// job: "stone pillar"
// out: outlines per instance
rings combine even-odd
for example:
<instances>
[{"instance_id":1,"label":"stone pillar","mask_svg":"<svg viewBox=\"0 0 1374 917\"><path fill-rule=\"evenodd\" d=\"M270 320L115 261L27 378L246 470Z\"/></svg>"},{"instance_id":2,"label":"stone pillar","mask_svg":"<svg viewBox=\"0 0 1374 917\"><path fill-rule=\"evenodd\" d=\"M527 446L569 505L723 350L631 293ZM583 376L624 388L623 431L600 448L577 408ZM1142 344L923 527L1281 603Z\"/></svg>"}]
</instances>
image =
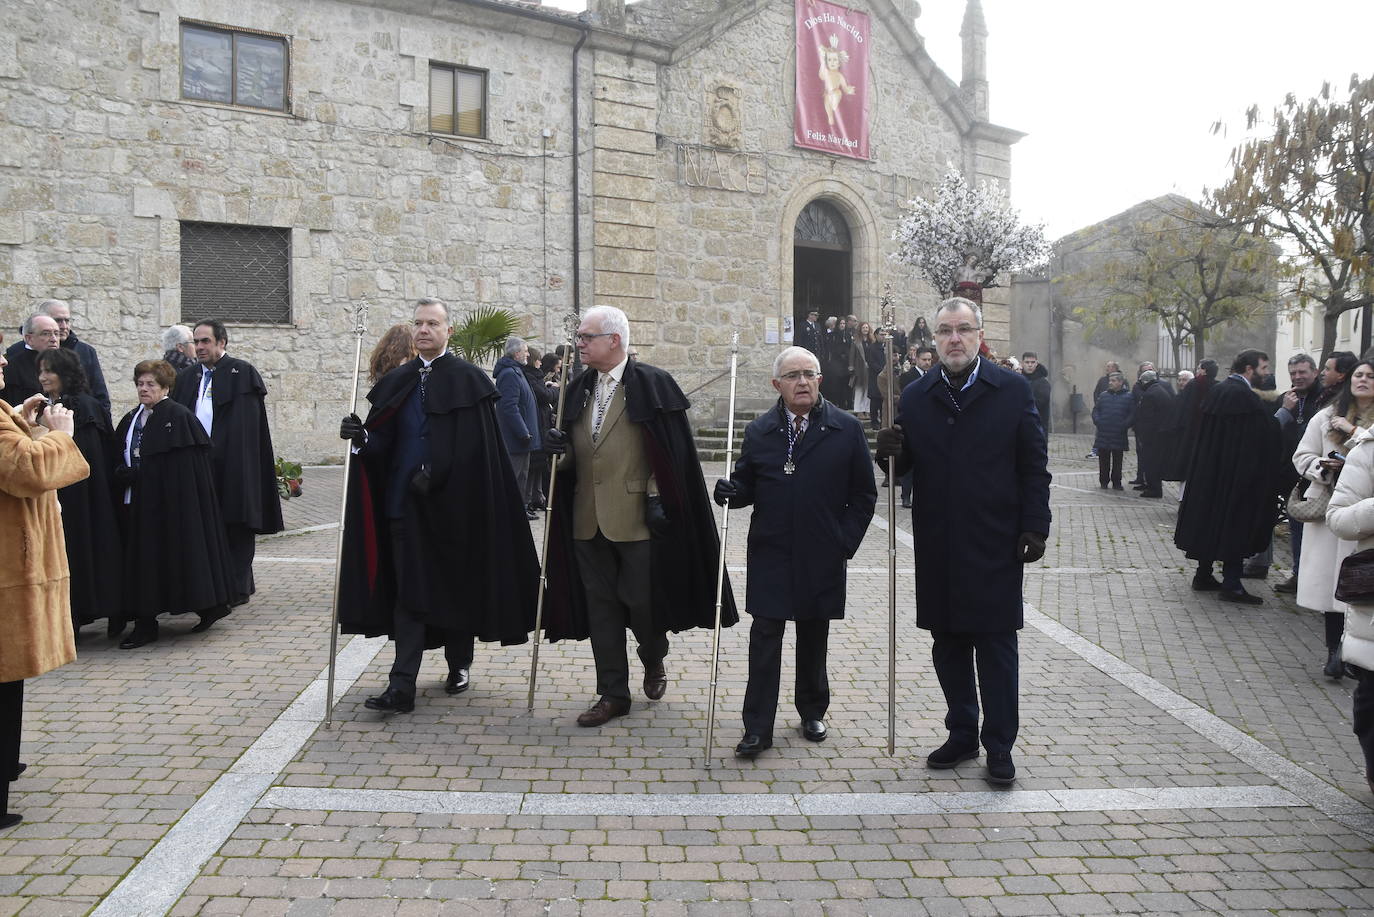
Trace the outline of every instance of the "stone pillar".
<instances>
[{"instance_id":1,"label":"stone pillar","mask_svg":"<svg viewBox=\"0 0 1374 917\"><path fill-rule=\"evenodd\" d=\"M988 32L980 0L968 0L960 33L962 40L962 69L960 89L964 100L974 118L980 121L987 121L989 117L989 91L986 65L987 43Z\"/></svg>"}]
</instances>

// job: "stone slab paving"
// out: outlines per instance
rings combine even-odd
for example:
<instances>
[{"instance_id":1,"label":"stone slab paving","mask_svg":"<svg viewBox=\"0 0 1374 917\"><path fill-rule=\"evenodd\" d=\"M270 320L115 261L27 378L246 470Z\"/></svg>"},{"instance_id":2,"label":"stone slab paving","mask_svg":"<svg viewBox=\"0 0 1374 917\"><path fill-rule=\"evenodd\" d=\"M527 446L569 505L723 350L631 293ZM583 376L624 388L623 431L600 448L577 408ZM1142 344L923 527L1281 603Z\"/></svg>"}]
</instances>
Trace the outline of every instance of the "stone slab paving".
<instances>
[{"instance_id":1,"label":"stone slab paving","mask_svg":"<svg viewBox=\"0 0 1374 917\"><path fill-rule=\"evenodd\" d=\"M441 692L442 657L428 656L416 713L385 718L360 704L383 683L391 652L381 641L345 641L334 729L321 728L340 470L310 468L304 498L286 504L289 533L259 543L259 596L205 636L187 634L191 620L164 625L165 639L143 651L119 652L92 626L73 665L29 684L24 756L33 764L12 797L26 824L0 835L0 914L448 914L1374 913L1374 816L1349 727L1349 686L1320 679L1320 619L1261 589L1267 605L1238 612L1187 590L1188 567L1171 545L1173 504L1099 490L1086 436L1052 437L1056 529L1045 559L1027 577L1028 627L1022 634L1023 701L1016 790L990 792L977 761L952 772L927 772L922 757L943 738L940 696L909 604L899 609L897 755L887 757L887 520L878 520L852 564L848 619L831 630L832 737L816 746L797 736L786 674L775 749L751 764L728 755L739 733L747 628L723 634L714 755L702 766L711 638L698 632L674 637L669 695L598 731L573 725L595 682L586 644L544 646L535 711L524 709L529 647L480 647L471 691L454 699ZM745 516L733 517L729 565L742 596ZM900 546L899 592L911 592L910 548ZM909 545L910 519L899 510L897 538Z\"/></svg>"}]
</instances>

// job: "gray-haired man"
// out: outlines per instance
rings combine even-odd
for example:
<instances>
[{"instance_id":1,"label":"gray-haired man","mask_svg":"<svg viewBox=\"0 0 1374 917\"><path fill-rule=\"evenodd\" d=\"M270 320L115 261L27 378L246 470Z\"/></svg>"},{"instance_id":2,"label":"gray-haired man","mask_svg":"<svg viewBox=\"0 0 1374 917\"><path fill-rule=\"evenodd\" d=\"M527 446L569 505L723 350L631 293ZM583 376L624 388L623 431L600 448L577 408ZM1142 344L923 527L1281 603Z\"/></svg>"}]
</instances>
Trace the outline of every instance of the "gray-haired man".
<instances>
[{"instance_id":1,"label":"gray-haired man","mask_svg":"<svg viewBox=\"0 0 1374 917\"><path fill-rule=\"evenodd\" d=\"M504 444L510 457L521 494L527 493L531 453L542 449L538 406L525 374L524 368L528 354L527 344L521 338L512 336L506 342L503 356L497 361L493 374L500 397L497 409L497 416ZM526 509L526 517L531 520L537 518L537 513Z\"/></svg>"}]
</instances>

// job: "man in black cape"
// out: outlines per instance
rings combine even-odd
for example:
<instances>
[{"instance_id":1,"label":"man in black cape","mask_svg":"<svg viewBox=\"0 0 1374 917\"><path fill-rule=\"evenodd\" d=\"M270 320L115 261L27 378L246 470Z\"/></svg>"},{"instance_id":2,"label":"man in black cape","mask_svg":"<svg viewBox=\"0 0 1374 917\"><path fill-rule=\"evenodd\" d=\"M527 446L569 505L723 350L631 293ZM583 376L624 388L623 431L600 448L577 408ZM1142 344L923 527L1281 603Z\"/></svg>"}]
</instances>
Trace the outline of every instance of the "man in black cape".
<instances>
[{"instance_id":1,"label":"man in black cape","mask_svg":"<svg viewBox=\"0 0 1374 917\"><path fill-rule=\"evenodd\" d=\"M252 571L256 535L282 532L283 526L272 444L265 404L267 389L258 371L246 361L227 355L228 333L221 321L209 318L193 326L193 341L199 365L180 371L172 397L195 414L212 440L212 469L235 574L233 605L245 604L256 590Z\"/></svg>"},{"instance_id":2,"label":"man in black cape","mask_svg":"<svg viewBox=\"0 0 1374 917\"><path fill-rule=\"evenodd\" d=\"M1258 350L1245 350L1234 359L1230 376L1213 386L1202 405L1200 420L1186 471L1186 483L1176 525L1175 545L1199 564L1191 585L1198 591L1218 591L1223 600L1252 605L1263 604L1261 599L1246 592L1241 583L1242 559L1266 548L1275 521L1281 436L1278 421L1251 388L1258 377L1268 372L1269 356ZM1223 562L1223 577L1220 583L1212 575L1212 565L1217 559Z\"/></svg>"},{"instance_id":3,"label":"man in black cape","mask_svg":"<svg viewBox=\"0 0 1374 917\"><path fill-rule=\"evenodd\" d=\"M687 414L688 400L670 374L629 358L629 318L616 307L596 306L586 312L577 334L579 353L588 370L568 387L563 429L550 431L546 449L569 457L559 468L547 569L548 637L591 640L597 671L598 702L578 717L579 726L596 727L629 712L631 705L625 627L634 631L645 673L643 691L653 701L666 692L667 632L714 626L719 540ZM728 580L723 585L722 626L732 626L738 619Z\"/></svg>"},{"instance_id":4,"label":"man in black cape","mask_svg":"<svg viewBox=\"0 0 1374 917\"><path fill-rule=\"evenodd\" d=\"M103 410L108 421L111 410L111 402L106 381L95 348L77 337L73 329L73 320L69 304L63 300L49 299L39 304L39 309L55 321L59 328L60 347L73 353L78 359L86 376L89 391Z\"/></svg>"},{"instance_id":5,"label":"man in black cape","mask_svg":"<svg viewBox=\"0 0 1374 917\"><path fill-rule=\"evenodd\" d=\"M524 644L534 624L540 567L519 488L496 421L497 389L484 371L446 351L450 329L447 307L440 299L421 299L414 312L413 336L418 356L384 376L368 394L371 407L365 424L352 414L341 424L341 437L352 441L359 460L350 464L339 612L341 631L394 639L396 656L385 692L364 702L368 708L396 713L413 711L417 677L424 649L444 646L449 669L444 690L453 695L468 689L474 641Z\"/></svg>"}]
</instances>

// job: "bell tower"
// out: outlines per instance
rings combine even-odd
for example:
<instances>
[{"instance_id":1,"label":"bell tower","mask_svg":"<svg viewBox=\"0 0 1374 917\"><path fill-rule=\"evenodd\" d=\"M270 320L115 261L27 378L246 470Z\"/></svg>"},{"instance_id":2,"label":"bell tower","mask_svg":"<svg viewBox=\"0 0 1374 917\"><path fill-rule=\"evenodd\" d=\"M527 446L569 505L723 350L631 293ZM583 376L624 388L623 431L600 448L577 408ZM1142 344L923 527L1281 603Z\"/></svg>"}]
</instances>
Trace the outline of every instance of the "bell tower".
<instances>
[{"instance_id":1,"label":"bell tower","mask_svg":"<svg viewBox=\"0 0 1374 917\"><path fill-rule=\"evenodd\" d=\"M960 33L962 40L962 75L960 87L964 102L977 120L986 122L989 117L989 91L986 64L988 30L980 0L968 0Z\"/></svg>"}]
</instances>

